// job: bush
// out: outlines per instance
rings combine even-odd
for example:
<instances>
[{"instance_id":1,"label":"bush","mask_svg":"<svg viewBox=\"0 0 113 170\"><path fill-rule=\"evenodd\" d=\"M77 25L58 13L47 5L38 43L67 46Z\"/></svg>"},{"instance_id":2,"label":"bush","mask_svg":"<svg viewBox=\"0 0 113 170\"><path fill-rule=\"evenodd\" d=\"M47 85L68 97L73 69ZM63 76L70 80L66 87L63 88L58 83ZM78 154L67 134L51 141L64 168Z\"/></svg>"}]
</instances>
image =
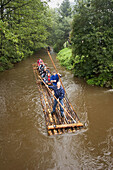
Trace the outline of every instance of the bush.
<instances>
[{"instance_id":1,"label":"bush","mask_svg":"<svg viewBox=\"0 0 113 170\"><path fill-rule=\"evenodd\" d=\"M72 61L72 50L69 48L65 48L63 49L58 53L57 57L59 60L62 66L64 66L69 70L71 70L73 68Z\"/></svg>"}]
</instances>

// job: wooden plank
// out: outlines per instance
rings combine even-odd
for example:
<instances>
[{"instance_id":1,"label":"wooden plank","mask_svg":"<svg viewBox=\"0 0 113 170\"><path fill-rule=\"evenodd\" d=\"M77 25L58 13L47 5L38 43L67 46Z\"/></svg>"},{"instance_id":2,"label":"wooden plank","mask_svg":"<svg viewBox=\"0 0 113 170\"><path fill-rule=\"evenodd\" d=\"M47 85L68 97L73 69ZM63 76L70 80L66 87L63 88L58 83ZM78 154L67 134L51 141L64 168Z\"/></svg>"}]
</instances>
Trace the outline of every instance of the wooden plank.
<instances>
[{"instance_id":1,"label":"wooden plank","mask_svg":"<svg viewBox=\"0 0 113 170\"><path fill-rule=\"evenodd\" d=\"M65 128L78 127L83 127L83 124L81 123L72 123L74 124L69 124L55 125L51 125L47 127L49 129L47 130L54 129L60 129Z\"/></svg>"}]
</instances>

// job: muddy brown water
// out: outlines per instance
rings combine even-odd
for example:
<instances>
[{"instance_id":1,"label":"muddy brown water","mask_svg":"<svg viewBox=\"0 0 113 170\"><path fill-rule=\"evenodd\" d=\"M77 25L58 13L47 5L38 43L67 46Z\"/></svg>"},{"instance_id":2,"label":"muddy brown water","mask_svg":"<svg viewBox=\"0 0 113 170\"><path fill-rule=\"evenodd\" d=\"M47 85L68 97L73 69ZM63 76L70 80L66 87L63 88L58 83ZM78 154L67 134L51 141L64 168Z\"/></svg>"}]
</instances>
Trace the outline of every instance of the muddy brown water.
<instances>
[{"instance_id":1,"label":"muddy brown water","mask_svg":"<svg viewBox=\"0 0 113 170\"><path fill-rule=\"evenodd\" d=\"M46 52L41 51L18 64L11 70L6 71L0 74L0 170L71 170L77 170L81 169L83 170L100 169L104 170L113 169L113 91L109 89L91 86L87 85L82 79L75 78L71 72L64 69L64 67L60 66L59 61L55 58L55 54L51 54L54 60L57 68L62 75L62 80L67 92L69 98L79 117L82 122L86 124L86 129L80 131L74 134L67 134L56 136L50 137L47 135L44 116L39 98L39 94L35 82L35 80L32 69L32 63L36 62L39 56L47 63L51 70L54 69L50 60Z\"/></svg>"}]
</instances>

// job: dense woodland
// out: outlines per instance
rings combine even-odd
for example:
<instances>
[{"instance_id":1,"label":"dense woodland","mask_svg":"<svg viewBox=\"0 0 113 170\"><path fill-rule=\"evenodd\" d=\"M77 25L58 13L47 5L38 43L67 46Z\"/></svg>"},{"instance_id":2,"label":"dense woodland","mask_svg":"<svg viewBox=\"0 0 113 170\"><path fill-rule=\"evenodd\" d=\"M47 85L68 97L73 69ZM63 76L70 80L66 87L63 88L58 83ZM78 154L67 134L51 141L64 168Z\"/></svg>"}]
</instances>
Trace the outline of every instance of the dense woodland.
<instances>
[{"instance_id":1,"label":"dense woodland","mask_svg":"<svg viewBox=\"0 0 113 170\"><path fill-rule=\"evenodd\" d=\"M48 38L49 44L51 44L53 47L55 52L60 52L58 51L62 49L63 47L64 49L64 44L69 38L71 30L72 16L72 8L71 8L69 0L64 0L60 6L60 7L53 10L52 9L50 10L51 14L52 23L52 27L51 27L49 39Z\"/></svg>"},{"instance_id":2,"label":"dense woodland","mask_svg":"<svg viewBox=\"0 0 113 170\"><path fill-rule=\"evenodd\" d=\"M47 4L46 2L42 2L39 0L1 0L0 5L0 57L0 71L10 68L16 63L19 62L26 57L30 56L35 51L45 46L46 44L46 40L49 35L49 31L48 30L50 26L50 15L47 9L48 9Z\"/></svg>"},{"instance_id":3,"label":"dense woodland","mask_svg":"<svg viewBox=\"0 0 113 170\"><path fill-rule=\"evenodd\" d=\"M72 68L74 72L75 76L82 77L86 80L88 84L94 85L98 85L104 87L109 87L113 88L113 18L113 0L77 0L76 3L74 10L73 23L72 21L71 38L72 45L71 49L64 49L60 51L58 57L62 64L67 66L65 67L70 68ZM69 51L72 52L68 58L69 52Z\"/></svg>"},{"instance_id":4,"label":"dense woodland","mask_svg":"<svg viewBox=\"0 0 113 170\"><path fill-rule=\"evenodd\" d=\"M86 80L88 84L94 85L98 85L104 87L113 87L113 18L113 0L75 0L75 5L71 7L69 0L64 0L59 8L50 9L47 3L49 1L33 0L1 0L0 9L0 71L11 68L14 64L29 56L39 49L44 48L49 45L53 46L55 52L58 52L58 58L63 66L74 71L75 76L82 77Z\"/></svg>"}]
</instances>

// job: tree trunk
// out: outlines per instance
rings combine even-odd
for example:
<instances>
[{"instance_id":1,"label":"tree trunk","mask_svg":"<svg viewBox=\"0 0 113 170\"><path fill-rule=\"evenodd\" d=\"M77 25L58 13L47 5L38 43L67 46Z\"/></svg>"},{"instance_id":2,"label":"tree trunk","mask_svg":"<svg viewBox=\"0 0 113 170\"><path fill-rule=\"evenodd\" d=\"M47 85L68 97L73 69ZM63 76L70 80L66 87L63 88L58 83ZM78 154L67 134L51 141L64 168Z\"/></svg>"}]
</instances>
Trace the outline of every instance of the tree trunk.
<instances>
[{"instance_id":1,"label":"tree trunk","mask_svg":"<svg viewBox=\"0 0 113 170\"><path fill-rule=\"evenodd\" d=\"M0 42L1 40L0 45L0 58L2 55L2 49L3 43L2 45L3 36L3 32L4 31L0 30L1 33ZM4 9L3 4L3 0L1 0L1 13L0 14L1 18L0 18L3 22L3 13Z\"/></svg>"}]
</instances>

